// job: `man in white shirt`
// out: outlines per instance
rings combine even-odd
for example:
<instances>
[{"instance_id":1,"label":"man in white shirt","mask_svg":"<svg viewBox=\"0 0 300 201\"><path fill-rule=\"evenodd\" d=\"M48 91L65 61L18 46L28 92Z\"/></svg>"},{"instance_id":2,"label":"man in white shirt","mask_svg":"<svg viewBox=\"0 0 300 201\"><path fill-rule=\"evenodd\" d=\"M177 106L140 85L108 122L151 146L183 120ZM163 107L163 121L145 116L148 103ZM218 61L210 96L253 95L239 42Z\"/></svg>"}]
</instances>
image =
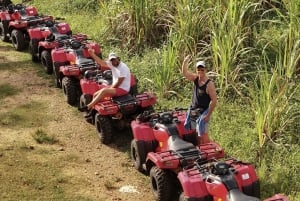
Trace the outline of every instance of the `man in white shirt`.
<instances>
[{"instance_id":1,"label":"man in white shirt","mask_svg":"<svg viewBox=\"0 0 300 201\"><path fill-rule=\"evenodd\" d=\"M90 55L99 65L103 66L107 66L111 69L112 73L113 81L112 85L101 89L99 91L95 92L93 96L93 100L84 108L79 108L80 111L92 109L94 105L105 97L110 97L121 96L126 94L129 93L131 80L131 75L130 71L128 67L125 63L121 62L119 57L114 53L110 53L108 58L109 59L105 61L100 58L95 54L94 49L89 48L88 51Z\"/></svg>"}]
</instances>

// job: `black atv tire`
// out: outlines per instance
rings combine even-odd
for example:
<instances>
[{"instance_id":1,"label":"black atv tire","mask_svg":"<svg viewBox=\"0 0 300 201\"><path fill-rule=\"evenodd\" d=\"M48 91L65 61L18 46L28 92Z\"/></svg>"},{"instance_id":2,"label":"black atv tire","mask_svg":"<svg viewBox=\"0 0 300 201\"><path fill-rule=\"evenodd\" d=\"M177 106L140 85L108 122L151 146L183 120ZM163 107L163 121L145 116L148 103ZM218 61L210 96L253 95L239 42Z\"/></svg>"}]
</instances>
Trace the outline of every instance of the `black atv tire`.
<instances>
[{"instance_id":1,"label":"black atv tire","mask_svg":"<svg viewBox=\"0 0 300 201\"><path fill-rule=\"evenodd\" d=\"M8 33L8 25L7 21L4 21L0 22L0 39L4 42L9 42L9 36L7 35Z\"/></svg>"},{"instance_id":2,"label":"black atv tire","mask_svg":"<svg viewBox=\"0 0 300 201\"><path fill-rule=\"evenodd\" d=\"M100 142L104 144L108 144L111 143L113 135L113 127L111 122L111 118L108 116L104 116L97 113L95 119L95 124L97 132Z\"/></svg>"},{"instance_id":3,"label":"black atv tire","mask_svg":"<svg viewBox=\"0 0 300 201\"><path fill-rule=\"evenodd\" d=\"M30 40L29 45L29 51L31 55L31 58L32 62L39 62L40 60L38 56L36 56L38 53L38 41L36 41Z\"/></svg>"},{"instance_id":4,"label":"black atv tire","mask_svg":"<svg viewBox=\"0 0 300 201\"><path fill-rule=\"evenodd\" d=\"M153 166L150 171L151 188L154 195L155 200L158 201L169 201L171 197L172 191L172 184L173 184L171 176L167 171L159 168L155 166Z\"/></svg>"},{"instance_id":5,"label":"black atv tire","mask_svg":"<svg viewBox=\"0 0 300 201\"><path fill-rule=\"evenodd\" d=\"M143 142L138 143L138 141L134 139L131 142L131 158L136 169L140 172L145 172L145 170L143 168L143 164L145 163L147 154L144 146Z\"/></svg>"},{"instance_id":6,"label":"black atv tire","mask_svg":"<svg viewBox=\"0 0 300 201\"><path fill-rule=\"evenodd\" d=\"M77 94L77 83L72 78L68 77L63 77L62 82L62 87L64 94L66 98L67 103L71 105L76 105L78 99Z\"/></svg>"},{"instance_id":7,"label":"black atv tire","mask_svg":"<svg viewBox=\"0 0 300 201\"><path fill-rule=\"evenodd\" d=\"M45 50L43 50L41 54L41 62L43 66L46 73L48 74L52 74L53 72L53 64L51 54L49 51Z\"/></svg>"},{"instance_id":8,"label":"black atv tire","mask_svg":"<svg viewBox=\"0 0 300 201\"><path fill-rule=\"evenodd\" d=\"M55 83L57 88L62 88L62 82L60 78L60 74L59 69L61 65L62 64L54 62L53 65L53 70L55 79Z\"/></svg>"},{"instance_id":9,"label":"black atv tire","mask_svg":"<svg viewBox=\"0 0 300 201\"><path fill-rule=\"evenodd\" d=\"M24 33L22 31L15 29L14 29L11 34L13 47L18 51L20 51L25 50L27 46L26 43Z\"/></svg>"}]
</instances>

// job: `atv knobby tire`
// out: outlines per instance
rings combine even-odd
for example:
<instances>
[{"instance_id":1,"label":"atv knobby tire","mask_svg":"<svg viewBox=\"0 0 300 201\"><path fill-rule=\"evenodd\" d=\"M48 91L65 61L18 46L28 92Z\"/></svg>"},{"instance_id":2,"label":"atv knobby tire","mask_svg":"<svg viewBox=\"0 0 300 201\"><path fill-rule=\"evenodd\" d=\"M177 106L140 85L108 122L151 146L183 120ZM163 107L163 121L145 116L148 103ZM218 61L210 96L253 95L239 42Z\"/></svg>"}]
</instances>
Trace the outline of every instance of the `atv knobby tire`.
<instances>
[{"instance_id":1,"label":"atv knobby tire","mask_svg":"<svg viewBox=\"0 0 300 201\"><path fill-rule=\"evenodd\" d=\"M151 188L154 195L155 200L158 201L169 201L172 195L171 194L175 192L172 192L172 184L173 184L171 176L169 172L165 170L159 168L155 166L153 166L150 171Z\"/></svg>"},{"instance_id":2,"label":"atv knobby tire","mask_svg":"<svg viewBox=\"0 0 300 201\"><path fill-rule=\"evenodd\" d=\"M22 51L22 50L26 49L26 43L24 33L22 31L15 29L14 29L11 34L13 47L18 51Z\"/></svg>"},{"instance_id":3,"label":"atv knobby tire","mask_svg":"<svg viewBox=\"0 0 300 201\"><path fill-rule=\"evenodd\" d=\"M9 36L7 35L8 33L8 25L7 21L4 21L0 22L0 39L4 42L9 42Z\"/></svg>"},{"instance_id":4,"label":"atv knobby tire","mask_svg":"<svg viewBox=\"0 0 300 201\"><path fill-rule=\"evenodd\" d=\"M62 82L62 86L63 90L67 103L71 105L75 105L76 104L78 99L77 98L77 82L72 79L73 78L67 77L63 77Z\"/></svg>"},{"instance_id":5,"label":"atv knobby tire","mask_svg":"<svg viewBox=\"0 0 300 201\"><path fill-rule=\"evenodd\" d=\"M38 41L32 40L30 40L29 45L29 51L31 55L31 60L34 62L39 62L40 59L39 58L37 55L38 53Z\"/></svg>"},{"instance_id":6,"label":"atv knobby tire","mask_svg":"<svg viewBox=\"0 0 300 201\"><path fill-rule=\"evenodd\" d=\"M60 78L60 74L59 70L60 70L61 63L58 63L54 62L53 65L53 70L55 79L55 83L57 88L62 88L62 80Z\"/></svg>"},{"instance_id":7,"label":"atv knobby tire","mask_svg":"<svg viewBox=\"0 0 300 201\"><path fill-rule=\"evenodd\" d=\"M53 64L51 54L49 51L45 50L43 50L41 54L41 62L43 66L46 73L48 74L52 74L53 72Z\"/></svg>"},{"instance_id":8,"label":"atv knobby tire","mask_svg":"<svg viewBox=\"0 0 300 201\"><path fill-rule=\"evenodd\" d=\"M97 113L95 119L95 124L97 132L100 142L104 144L108 144L111 143L113 135L113 127L111 122L111 118L108 116L104 116Z\"/></svg>"},{"instance_id":9,"label":"atv knobby tire","mask_svg":"<svg viewBox=\"0 0 300 201\"><path fill-rule=\"evenodd\" d=\"M137 140L133 139L131 142L131 158L136 169L141 172L144 172L143 165L145 163L146 159L146 155L147 155L143 142L138 142Z\"/></svg>"}]
</instances>

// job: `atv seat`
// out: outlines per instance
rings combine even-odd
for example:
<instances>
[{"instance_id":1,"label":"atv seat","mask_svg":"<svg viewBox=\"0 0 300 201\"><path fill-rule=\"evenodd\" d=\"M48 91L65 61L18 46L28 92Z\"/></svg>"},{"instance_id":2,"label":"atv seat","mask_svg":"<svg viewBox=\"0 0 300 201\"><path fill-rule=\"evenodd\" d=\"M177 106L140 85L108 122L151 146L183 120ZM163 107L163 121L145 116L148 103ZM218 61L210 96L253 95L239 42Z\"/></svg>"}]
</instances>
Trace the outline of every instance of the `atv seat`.
<instances>
[{"instance_id":1,"label":"atv seat","mask_svg":"<svg viewBox=\"0 0 300 201\"><path fill-rule=\"evenodd\" d=\"M136 102L136 98L129 94L126 94L126 95L114 97L112 99L114 103L119 104L125 104L131 102Z\"/></svg>"},{"instance_id":2,"label":"atv seat","mask_svg":"<svg viewBox=\"0 0 300 201\"><path fill-rule=\"evenodd\" d=\"M228 201L260 201L260 199L258 198L246 195L243 193L238 189L234 189L230 190L228 194L228 199L229 197Z\"/></svg>"},{"instance_id":3,"label":"atv seat","mask_svg":"<svg viewBox=\"0 0 300 201\"><path fill-rule=\"evenodd\" d=\"M168 144L169 150L177 152L178 151L185 150L196 149L196 148L192 143L188 142L187 142L183 140L178 136L174 135L170 136L168 140Z\"/></svg>"}]
</instances>

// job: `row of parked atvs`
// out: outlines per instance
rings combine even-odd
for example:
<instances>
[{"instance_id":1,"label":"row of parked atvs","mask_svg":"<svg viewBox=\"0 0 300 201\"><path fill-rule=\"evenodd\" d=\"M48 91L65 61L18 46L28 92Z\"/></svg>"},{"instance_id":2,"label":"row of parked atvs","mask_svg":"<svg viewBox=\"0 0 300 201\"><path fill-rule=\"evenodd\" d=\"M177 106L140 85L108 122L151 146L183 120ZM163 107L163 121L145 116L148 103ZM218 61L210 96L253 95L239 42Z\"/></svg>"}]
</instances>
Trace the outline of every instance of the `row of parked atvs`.
<instances>
[{"instance_id":1,"label":"row of parked atvs","mask_svg":"<svg viewBox=\"0 0 300 201\"><path fill-rule=\"evenodd\" d=\"M86 116L87 121L95 125L101 143L108 144L112 141L114 132L130 127L134 137L131 143L131 154L134 165L137 170L150 176L152 190L156 200L161 201L177 200L184 201L255 201L260 200L260 186L254 165L232 158L225 156L223 148L216 143L212 142L205 144L197 145L196 129L186 130L183 125L186 117L186 109L179 108L169 111L155 112L153 108L157 98L149 92L138 93L137 81L134 75L131 75L131 89L128 95L104 100L95 105L92 111L92 115ZM6 0L0 0L1 7L0 12L0 37L2 41L11 42L16 50L21 51L29 48L33 62L41 62L44 67L46 73L55 75L55 82L57 87L62 88L68 103L82 107L88 104L96 91L112 83L112 75L107 66L99 66L90 56L87 49L92 47L98 56L102 58L100 46L95 42L89 40L85 34L73 34L68 23L57 21L62 19L55 19L51 16L39 15L35 7L22 4L13 4ZM288 201L287 197L281 194L277 194L272 197L264 201Z\"/></svg>"}]
</instances>

